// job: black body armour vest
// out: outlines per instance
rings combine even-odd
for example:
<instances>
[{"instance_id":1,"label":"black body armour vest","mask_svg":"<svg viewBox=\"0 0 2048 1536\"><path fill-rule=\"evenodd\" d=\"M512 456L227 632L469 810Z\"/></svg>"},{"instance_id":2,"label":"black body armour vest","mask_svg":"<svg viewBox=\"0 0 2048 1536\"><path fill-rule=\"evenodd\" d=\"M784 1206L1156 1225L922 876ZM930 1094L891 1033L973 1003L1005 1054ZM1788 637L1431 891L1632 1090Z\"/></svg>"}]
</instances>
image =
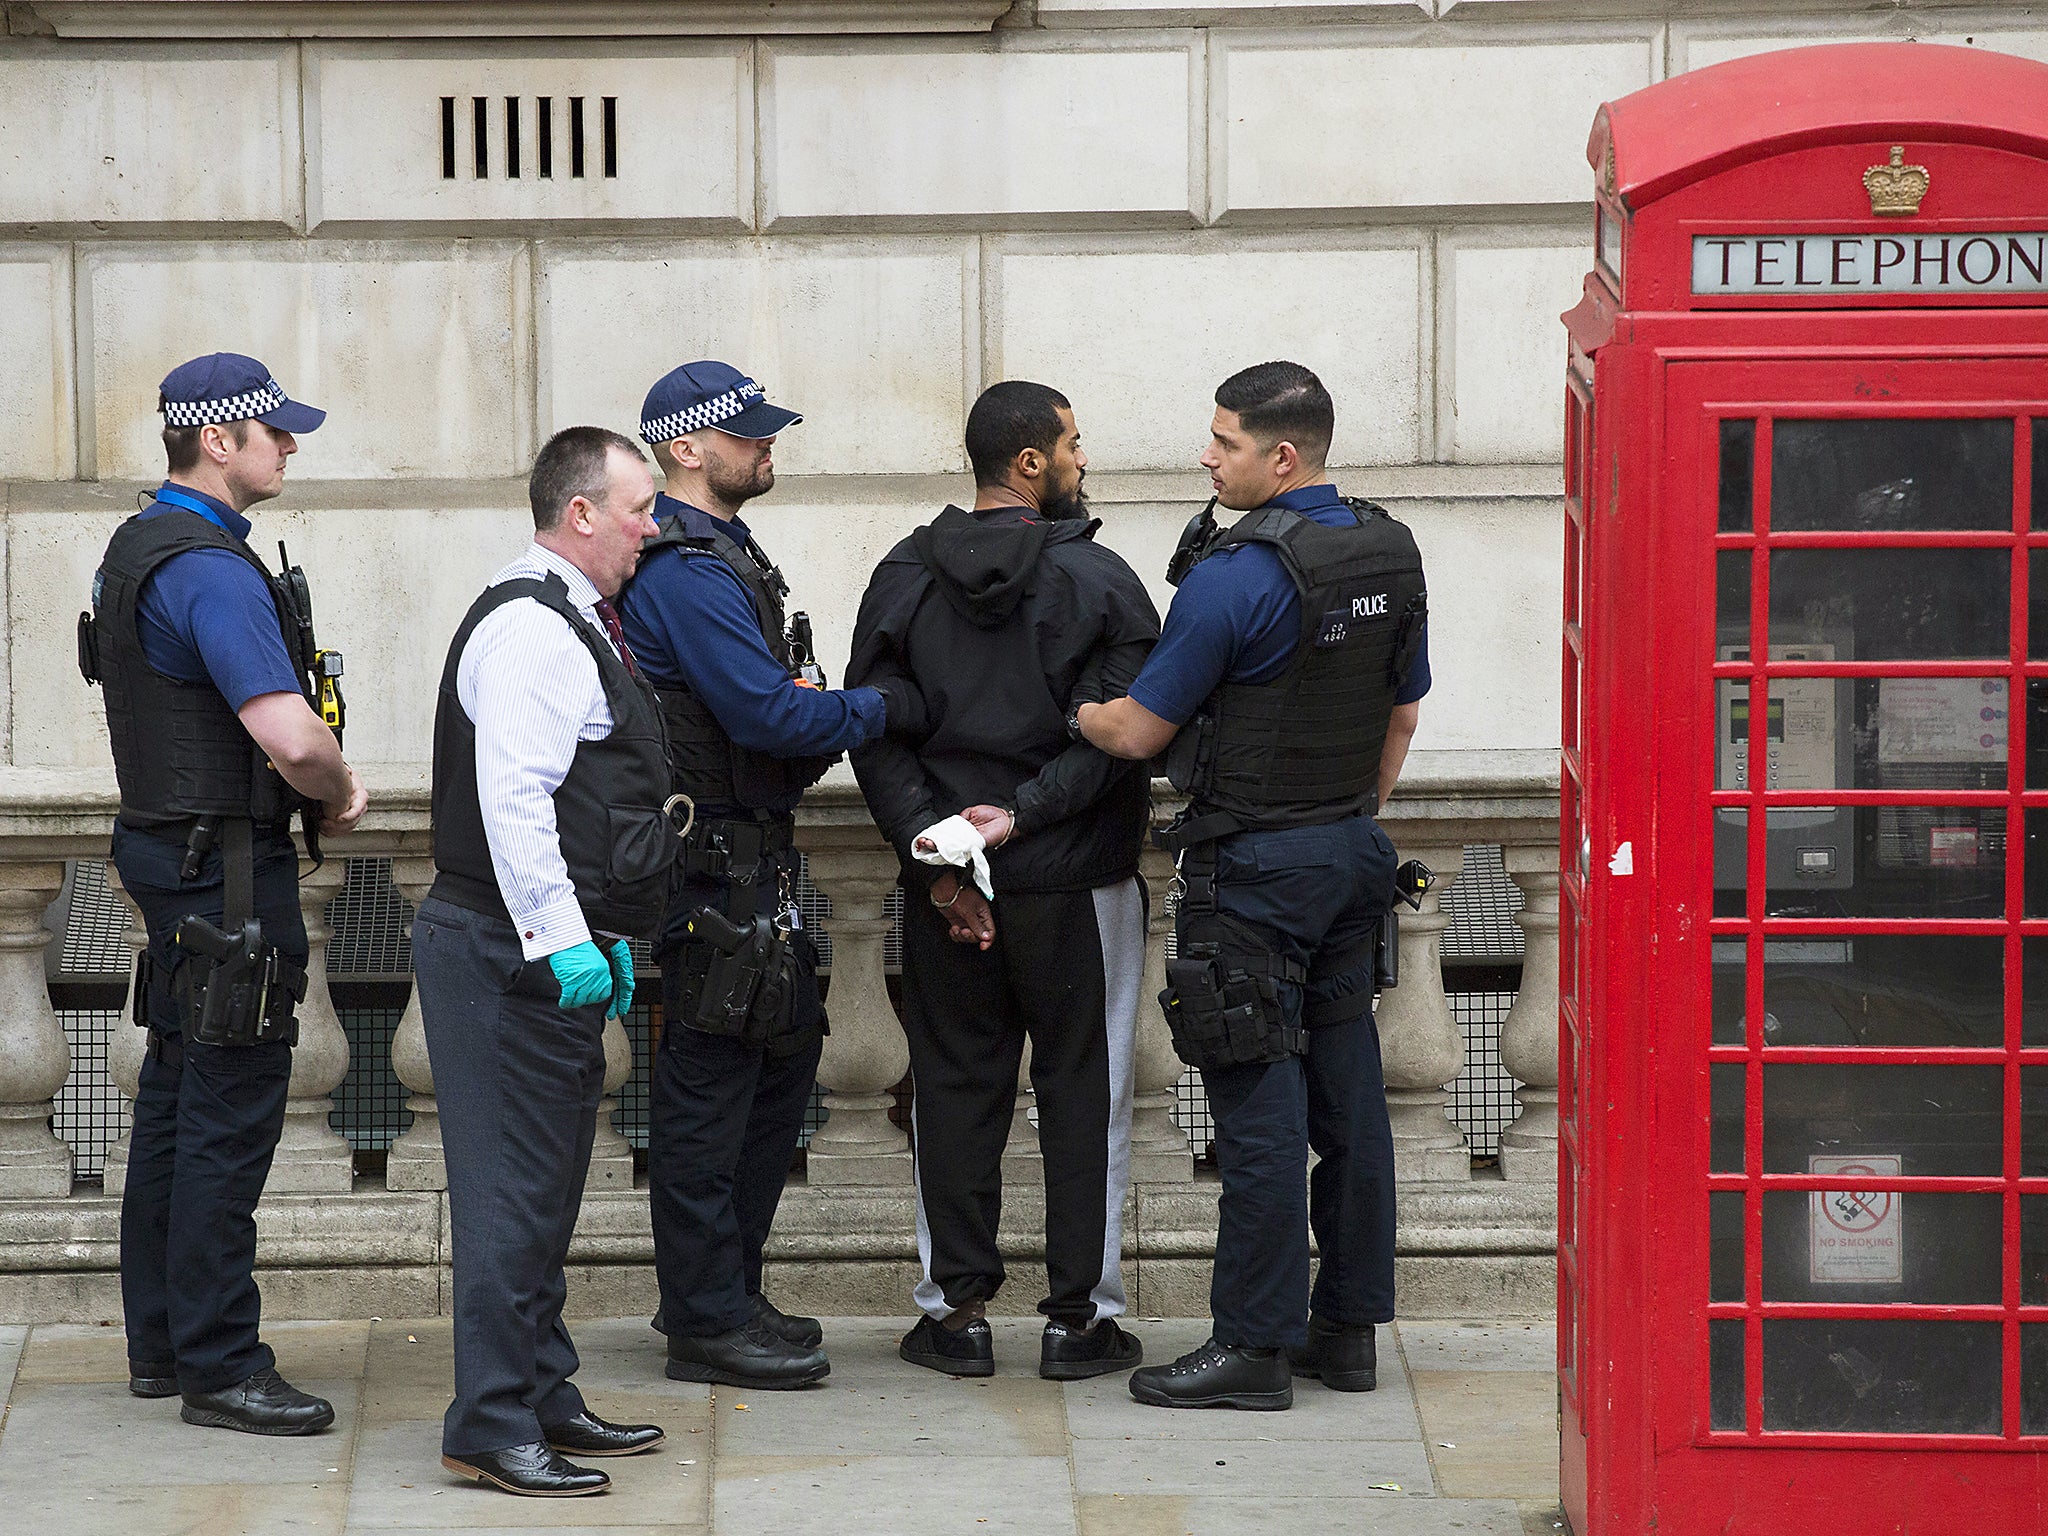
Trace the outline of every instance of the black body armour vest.
<instances>
[{"instance_id":1,"label":"black body armour vest","mask_svg":"<svg viewBox=\"0 0 2048 1536\"><path fill-rule=\"evenodd\" d=\"M1285 508L1259 508L1236 522L1208 552L1259 543L1274 549L1294 582L1301 607L1302 637L1286 669L1269 683L1222 683L1178 733L1165 754L1168 778L1191 799L1192 815L1224 813L1251 830L1320 824L1376 810L1379 763L1395 698L1420 646L1426 613L1426 590L1419 552L1411 532L1372 503L1346 499L1356 523L1329 527Z\"/></svg>"},{"instance_id":2,"label":"black body armour vest","mask_svg":"<svg viewBox=\"0 0 2048 1536\"><path fill-rule=\"evenodd\" d=\"M180 509L126 520L114 533L97 574L90 641L95 672L102 686L124 824L141 829L175 833L200 816L247 817L261 829L286 823L303 801L269 763L224 696L209 681L183 682L157 671L145 658L137 626L138 595L147 579L171 557L196 549L223 549L249 562L269 588L287 653L303 668L297 629L288 617L290 600L258 556L244 543L202 515Z\"/></svg>"},{"instance_id":3,"label":"black body armour vest","mask_svg":"<svg viewBox=\"0 0 2048 1536\"><path fill-rule=\"evenodd\" d=\"M603 739L579 741L568 774L553 795L561 850L582 911L591 930L640 938L653 935L662 913L670 869L679 846L664 811L667 775L661 716L650 685L630 674L607 637L582 617L560 576L516 578L489 588L474 603L452 640L441 680L435 724L432 805L436 878L434 894L467 908L506 917L483 823L475 768L476 728L458 698L458 673L462 654L477 624L507 602L530 597L561 616L592 656L598 670L614 726Z\"/></svg>"},{"instance_id":4,"label":"black body armour vest","mask_svg":"<svg viewBox=\"0 0 2048 1536\"><path fill-rule=\"evenodd\" d=\"M836 757L781 757L742 748L726 733L709 707L686 684L655 684L667 730L673 788L701 806L781 811L786 802L819 781ZM691 518L694 528L674 516L663 520L659 536L642 547L642 567L655 552L672 547L709 555L722 561L740 580L751 601L763 641L771 654L794 678L797 674L785 628L786 581L751 541L741 546L716 519L701 515Z\"/></svg>"}]
</instances>

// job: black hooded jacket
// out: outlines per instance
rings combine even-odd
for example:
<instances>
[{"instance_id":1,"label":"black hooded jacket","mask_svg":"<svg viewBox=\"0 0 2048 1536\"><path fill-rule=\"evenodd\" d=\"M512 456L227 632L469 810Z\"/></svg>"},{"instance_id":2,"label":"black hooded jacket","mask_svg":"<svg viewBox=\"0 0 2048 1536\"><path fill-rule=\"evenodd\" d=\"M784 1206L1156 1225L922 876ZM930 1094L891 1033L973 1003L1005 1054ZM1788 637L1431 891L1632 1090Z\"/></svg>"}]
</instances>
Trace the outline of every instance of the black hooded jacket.
<instances>
[{"instance_id":1,"label":"black hooded jacket","mask_svg":"<svg viewBox=\"0 0 2048 1536\"><path fill-rule=\"evenodd\" d=\"M923 893L941 870L912 860L909 843L922 829L973 804L1012 807L1017 832L989 856L996 893L1094 889L1135 875L1149 809L1149 771L1069 739L1064 721L1074 695L1104 699L1125 693L1159 635L1159 618L1141 582L1122 558L1093 542L1094 520L1046 521L1017 506L971 513L949 505L939 517L896 546L877 567L859 610L845 686L875 685L892 676L910 681L925 699L930 732L920 741L887 736L853 752L852 764L877 825L897 848L910 889Z\"/></svg>"}]
</instances>

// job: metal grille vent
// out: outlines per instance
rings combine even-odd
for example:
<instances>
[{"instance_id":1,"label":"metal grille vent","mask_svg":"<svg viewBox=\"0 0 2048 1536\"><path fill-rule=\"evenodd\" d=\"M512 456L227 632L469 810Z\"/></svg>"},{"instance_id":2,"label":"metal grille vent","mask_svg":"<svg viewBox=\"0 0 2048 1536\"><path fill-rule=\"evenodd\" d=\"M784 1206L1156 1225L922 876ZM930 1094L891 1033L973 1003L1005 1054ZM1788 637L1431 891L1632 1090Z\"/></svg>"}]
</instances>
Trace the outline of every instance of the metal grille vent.
<instances>
[{"instance_id":1,"label":"metal grille vent","mask_svg":"<svg viewBox=\"0 0 2048 1536\"><path fill-rule=\"evenodd\" d=\"M451 95L440 98L442 180L521 179L529 174L538 180L618 177L618 97L557 97L481 96L463 98Z\"/></svg>"}]
</instances>

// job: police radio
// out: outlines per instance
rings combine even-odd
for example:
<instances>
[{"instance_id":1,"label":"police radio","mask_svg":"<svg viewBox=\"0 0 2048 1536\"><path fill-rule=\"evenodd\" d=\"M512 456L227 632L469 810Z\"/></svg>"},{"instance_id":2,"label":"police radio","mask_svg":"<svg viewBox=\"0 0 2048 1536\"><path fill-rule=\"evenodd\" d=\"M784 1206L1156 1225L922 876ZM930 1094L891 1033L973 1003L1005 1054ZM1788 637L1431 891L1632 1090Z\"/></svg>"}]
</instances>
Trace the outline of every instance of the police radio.
<instances>
[{"instance_id":1,"label":"police radio","mask_svg":"<svg viewBox=\"0 0 2048 1536\"><path fill-rule=\"evenodd\" d=\"M291 564L283 540L278 544L282 579L288 611L297 633L297 663L316 693L318 711L339 745L344 734L346 706L340 683L344 670L344 659L340 650L320 648L315 641L310 587L302 567Z\"/></svg>"},{"instance_id":2,"label":"police radio","mask_svg":"<svg viewBox=\"0 0 2048 1536\"><path fill-rule=\"evenodd\" d=\"M1194 565L1210 552L1224 531L1213 515L1218 498L1213 495L1203 510L1187 523L1167 567L1166 578L1169 585L1177 588Z\"/></svg>"}]
</instances>

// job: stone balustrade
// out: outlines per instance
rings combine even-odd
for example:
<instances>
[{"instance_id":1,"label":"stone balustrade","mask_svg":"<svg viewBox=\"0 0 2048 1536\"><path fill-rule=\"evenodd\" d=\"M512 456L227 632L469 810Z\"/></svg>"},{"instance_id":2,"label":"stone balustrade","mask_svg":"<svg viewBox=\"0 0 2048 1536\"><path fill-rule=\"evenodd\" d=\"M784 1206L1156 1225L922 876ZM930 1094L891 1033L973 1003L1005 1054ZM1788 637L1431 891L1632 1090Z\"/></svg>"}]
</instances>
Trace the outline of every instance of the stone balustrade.
<instances>
[{"instance_id":1,"label":"stone balustrade","mask_svg":"<svg viewBox=\"0 0 2048 1536\"><path fill-rule=\"evenodd\" d=\"M1383 997L1379 1018L1397 1151L1404 1307L1411 1312L1528 1313L1546 1307L1556 1219L1556 793L1542 753L1418 753L1385 822L1405 857L1421 857L1440 877L1420 912L1403 914L1397 987ZM439 1310L445 1296L445 1172L417 998L406 1006L392 1045L393 1069L410 1094L411 1124L391 1145L382 1183L355 1175L349 1145L328 1126L329 1096L347 1073L349 1045L327 988L324 955L346 856L389 856L398 891L416 903L433 879L424 775L416 765L370 765L371 816L301 881L314 964L282 1142L258 1218L268 1311L279 1316ZM836 775L807 799L798 827L812 882L829 902L831 1031L818 1072L828 1116L786 1198L771 1250L778 1288L811 1310L898 1311L916 1262L910 1144L891 1114L908 1059L883 963L896 865L852 786ZM70 1149L50 1131L52 1100L67 1079L71 1050L45 988L43 911L62 888L65 859L104 859L114 799L110 775L0 768L0 1320L117 1317L118 1198L125 1176L125 1145L110 1149L102 1187L74 1181ZM1152 996L1162 987L1170 864L1149 849L1150 949L1139 1016L1127 1270L1144 1312L1203 1312L1216 1193L1173 1115L1181 1066ZM1503 1028L1502 1055L1519 1082L1520 1116L1504 1135L1499 1167L1476 1174L1446 1093L1465 1056L1439 968L1445 909L1468 844L1498 843L1525 903L1518 920L1529 940L1523 987ZM651 1237L628 1146L605 1117L572 1260L593 1304L629 1310L651 1298ZM1016 1304L1035 1301L1028 1272L1043 1260L1036 1138L1020 1106L1010 1151L1005 1243L1015 1252ZM117 1027L108 1047L113 1080L132 1095L140 1065L141 1032ZM631 1068L624 1030L607 1040L606 1094L615 1095ZM129 944L142 938L131 906Z\"/></svg>"}]
</instances>

